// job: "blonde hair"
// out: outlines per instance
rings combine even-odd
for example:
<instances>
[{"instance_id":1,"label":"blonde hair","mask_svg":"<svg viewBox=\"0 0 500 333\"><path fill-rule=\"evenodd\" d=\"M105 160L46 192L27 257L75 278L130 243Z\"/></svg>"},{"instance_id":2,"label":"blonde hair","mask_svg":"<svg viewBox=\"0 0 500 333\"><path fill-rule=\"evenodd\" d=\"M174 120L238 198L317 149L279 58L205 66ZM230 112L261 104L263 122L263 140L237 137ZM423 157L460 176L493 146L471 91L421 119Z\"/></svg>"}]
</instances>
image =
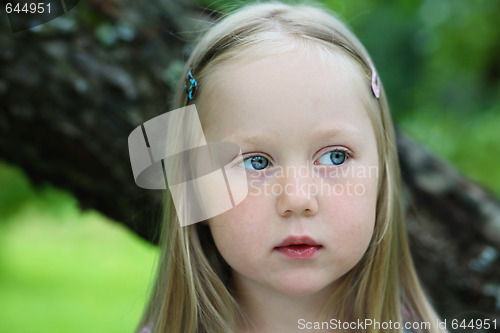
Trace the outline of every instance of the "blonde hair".
<instances>
[{"instance_id":1,"label":"blonde hair","mask_svg":"<svg viewBox=\"0 0 500 333\"><path fill-rule=\"evenodd\" d=\"M437 318L423 292L415 272L408 246L401 201L400 171L398 161L394 130L384 89L381 87L380 98L372 103L370 115L376 135L379 155L379 185L374 232L369 248L358 264L345 275L323 311L323 317L333 316L342 321L351 321L371 319L381 322L426 322L431 324L431 328L421 330L427 332L441 332L435 325ZM161 255L154 289L141 325L151 325L153 332L186 333L193 332L234 332L236 328L236 317L242 315L226 284L230 276L230 268L217 251L208 227L202 223L180 228L171 198L166 198L165 214L161 237ZM205 33L190 56L185 71L191 70L197 80L201 91L215 71L226 62L238 59L253 58L310 47L318 47L332 54L347 56L357 65L366 83L365 89L370 89L371 69L368 62L369 56L362 44L347 27L327 10L308 5L290 5L275 2L248 5L219 21ZM187 98L183 80L174 98L173 109L186 105ZM383 328L371 326L366 328L365 332L381 332ZM383 329L384 332L401 332L402 329Z\"/></svg>"}]
</instances>

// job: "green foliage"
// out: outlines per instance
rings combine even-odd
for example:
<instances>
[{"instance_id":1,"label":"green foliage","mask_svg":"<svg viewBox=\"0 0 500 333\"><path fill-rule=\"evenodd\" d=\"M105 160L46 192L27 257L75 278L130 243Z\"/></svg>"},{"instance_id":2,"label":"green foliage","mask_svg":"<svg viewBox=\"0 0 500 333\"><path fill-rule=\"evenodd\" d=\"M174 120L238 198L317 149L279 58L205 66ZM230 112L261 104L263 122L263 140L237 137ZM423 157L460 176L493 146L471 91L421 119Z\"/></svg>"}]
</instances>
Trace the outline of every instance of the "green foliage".
<instances>
[{"instance_id":1,"label":"green foliage","mask_svg":"<svg viewBox=\"0 0 500 333\"><path fill-rule=\"evenodd\" d=\"M443 113L437 116L437 111L422 111L418 113L408 115L399 124L403 131L434 150L437 155L444 159L452 160L455 166L469 177L500 195L500 174L498 164L500 154L499 133L500 124L499 109L494 109L487 112L481 113L473 117L466 114L459 114L448 112Z\"/></svg>"},{"instance_id":2,"label":"green foliage","mask_svg":"<svg viewBox=\"0 0 500 333\"><path fill-rule=\"evenodd\" d=\"M27 202L29 202L35 198L29 182L25 175L19 169L2 165L0 173L0 182L1 186L0 195L0 220L5 222L10 216L14 214ZM1 228L1 222L0 223Z\"/></svg>"}]
</instances>

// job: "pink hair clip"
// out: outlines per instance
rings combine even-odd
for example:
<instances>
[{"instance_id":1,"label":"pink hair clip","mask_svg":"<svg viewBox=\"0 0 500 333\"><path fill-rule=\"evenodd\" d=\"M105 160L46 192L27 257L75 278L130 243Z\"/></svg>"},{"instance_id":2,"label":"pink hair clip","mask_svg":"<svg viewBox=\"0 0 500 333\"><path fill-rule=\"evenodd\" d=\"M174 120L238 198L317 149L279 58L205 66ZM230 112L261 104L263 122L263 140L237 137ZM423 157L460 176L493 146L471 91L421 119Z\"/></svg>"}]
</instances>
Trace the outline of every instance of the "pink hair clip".
<instances>
[{"instance_id":1,"label":"pink hair clip","mask_svg":"<svg viewBox=\"0 0 500 333\"><path fill-rule=\"evenodd\" d=\"M372 90L376 98L379 99L380 95L380 83L379 78L377 74L377 72L370 58L367 58L368 63L371 69L372 74L371 83Z\"/></svg>"}]
</instances>

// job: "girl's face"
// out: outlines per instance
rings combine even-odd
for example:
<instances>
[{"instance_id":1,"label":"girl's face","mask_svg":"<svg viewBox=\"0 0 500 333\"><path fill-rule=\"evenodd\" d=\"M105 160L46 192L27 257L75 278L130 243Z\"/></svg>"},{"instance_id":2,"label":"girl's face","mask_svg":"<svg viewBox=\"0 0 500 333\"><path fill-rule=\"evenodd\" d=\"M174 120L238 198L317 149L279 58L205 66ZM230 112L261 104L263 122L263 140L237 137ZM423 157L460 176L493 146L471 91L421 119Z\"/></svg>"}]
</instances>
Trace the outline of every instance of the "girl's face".
<instances>
[{"instance_id":1,"label":"girl's face","mask_svg":"<svg viewBox=\"0 0 500 333\"><path fill-rule=\"evenodd\" d=\"M309 295L335 287L335 282L357 264L369 245L374 228L377 190L378 156L375 137L367 108L376 102L355 64L341 55L327 61L316 51L282 54L247 62L235 62L218 69L205 83L198 106L207 141L225 141L239 144L244 158L236 161L233 167L246 169L249 192L245 200L231 210L210 219L209 226L218 250L232 268L235 285L243 291L255 288L290 295Z\"/></svg>"}]
</instances>

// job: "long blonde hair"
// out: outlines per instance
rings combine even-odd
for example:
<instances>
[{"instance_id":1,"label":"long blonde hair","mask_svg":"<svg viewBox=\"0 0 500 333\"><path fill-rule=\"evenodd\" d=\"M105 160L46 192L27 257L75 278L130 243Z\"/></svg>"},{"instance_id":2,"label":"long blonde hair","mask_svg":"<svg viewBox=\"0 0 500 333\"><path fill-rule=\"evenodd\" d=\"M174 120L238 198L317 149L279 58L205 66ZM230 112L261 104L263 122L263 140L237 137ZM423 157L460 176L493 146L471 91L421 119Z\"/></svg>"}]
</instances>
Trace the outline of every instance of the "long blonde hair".
<instances>
[{"instance_id":1,"label":"long blonde hair","mask_svg":"<svg viewBox=\"0 0 500 333\"><path fill-rule=\"evenodd\" d=\"M379 185L374 233L369 248L359 263L343 277L341 282L324 309L323 318L333 316L342 321L351 321L371 319L380 323L397 322L426 322L431 324L431 328L421 329L426 332L441 332L435 325L437 318L422 290L414 269L408 246L401 201L400 171L398 162L394 130L384 89L381 87L380 97L373 105L370 115L376 135L379 155ZM167 193L161 240L161 255L154 288L140 326L151 325L153 332L185 333L196 332L236 332L236 318L240 313L236 302L226 286L231 271L216 249L208 227L202 223L180 228L173 204ZM247 5L219 21L206 32L193 51L186 65L186 72L192 70L201 89L209 83L210 75L229 60L260 57L305 47L318 47L331 53L339 52L351 59L357 65L366 82L364 89L370 89L371 69L368 62L369 56L362 44L343 23L327 10L308 5L290 5L275 2ZM186 105L187 98L183 79L174 99L172 110ZM359 331L372 332L402 332L402 329L393 329L371 326ZM282 42L287 37L292 37L295 43Z\"/></svg>"}]
</instances>

